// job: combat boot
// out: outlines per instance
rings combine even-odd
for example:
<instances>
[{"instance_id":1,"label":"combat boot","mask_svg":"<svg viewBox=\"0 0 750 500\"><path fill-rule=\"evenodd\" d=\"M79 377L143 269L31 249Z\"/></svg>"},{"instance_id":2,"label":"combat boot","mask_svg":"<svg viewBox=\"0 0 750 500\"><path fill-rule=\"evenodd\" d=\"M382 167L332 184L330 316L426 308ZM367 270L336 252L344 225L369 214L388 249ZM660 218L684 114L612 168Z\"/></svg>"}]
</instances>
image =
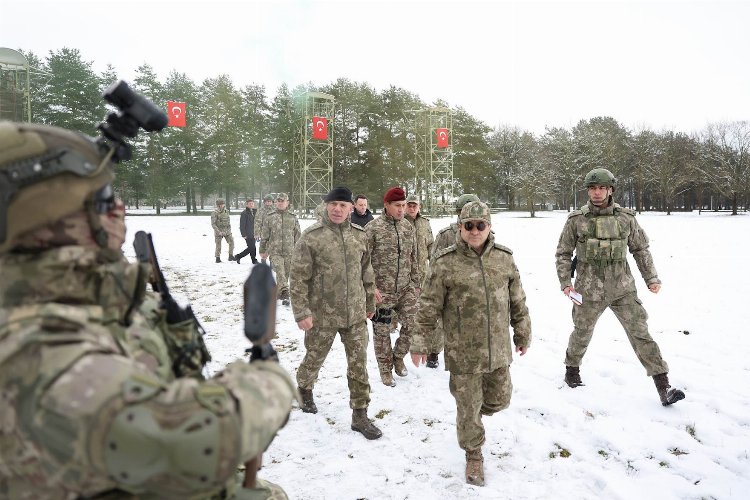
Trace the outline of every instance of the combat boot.
<instances>
[{"instance_id":1,"label":"combat boot","mask_svg":"<svg viewBox=\"0 0 750 500\"><path fill-rule=\"evenodd\" d=\"M407 376L408 371L405 365L404 359L394 356L393 359L394 371L398 376L403 377Z\"/></svg>"},{"instance_id":2,"label":"combat boot","mask_svg":"<svg viewBox=\"0 0 750 500\"><path fill-rule=\"evenodd\" d=\"M574 388L585 385L582 382L580 375L579 367L566 366L565 381L569 387Z\"/></svg>"},{"instance_id":3,"label":"combat boot","mask_svg":"<svg viewBox=\"0 0 750 500\"><path fill-rule=\"evenodd\" d=\"M231 254L229 254L228 257L228 261L234 261L234 256Z\"/></svg>"},{"instance_id":4,"label":"combat boot","mask_svg":"<svg viewBox=\"0 0 750 500\"><path fill-rule=\"evenodd\" d=\"M285 289L280 293L279 298L281 300L282 304L286 306L290 305L290 298L289 291Z\"/></svg>"},{"instance_id":5,"label":"combat boot","mask_svg":"<svg viewBox=\"0 0 750 500\"><path fill-rule=\"evenodd\" d=\"M379 439L382 435L382 431L375 426L369 419L367 416L367 408L361 409L354 409L352 415L352 420L351 429L360 433L369 440Z\"/></svg>"},{"instance_id":6,"label":"combat boot","mask_svg":"<svg viewBox=\"0 0 750 500\"><path fill-rule=\"evenodd\" d=\"M484 479L483 458L481 449L477 450L466 452L466 483L477 486L484 486Z\"/></svg>"},{"instance_id":7,"label":"combat boot","mask_svg":"<svg viewBox=\"0 0 750 500\"><path fill-rule=\"evenodd\" d=\"M240 262L241 258L238 253L237 255L234 256L234 261L238 263L236 264L240 264Z\"/></svg>"},{"instance_id":8,"label":"combat boot","mask_svg":"<svg viewBox=\"0 0 750 500\"><path fill-rule=\"evenodd\" d=\"M302 404L300 408L303 412L308 413L316 414L318 410L314 401L313 391L310 389L297 388L300 394L302 399Z\"/></svg>"},{"instance_id":9,"label":"combat boot","mask_svg":"<svg viewBox=\"0 0 750 500\"><path fill-rule=\"evenodd\" d=\"M429 353L427 356L426 366L429 368L437 368L439 365L438 357L438 353Z\"/></svg>"},{"instance_id":10,"label":"combat boot","mask_svg":"<svg viewBox=\"0 0 750 500\"><path fill-rule=\"evenodd\" d=\"M216 257L215 260L216 263L221 263L221 261L220 257Z\"/></svg>"},{"instance_id":11,"label":"combat boot","mask_svg":"<svg viewBox=\"0 0 750 500\"><path fill-rule=\"evenodd\" d=\"M684 392L678 389L670 388L670 386L667 373L653 375L654 382L662 404L663 406L667 406L677 402L685 398Z\"/></svg>"},{"instance_id":12,"label":"combat boot","mask_svg":"<svg viewBox=\"0 0 750 500\"><path fill-rule=\"evenodd\" d=\"M393 378L392 374L390 370L386 371L381 369L380 374L382 383L387 386L393 387L397 386Z\"/></svg>"}]
</instances>

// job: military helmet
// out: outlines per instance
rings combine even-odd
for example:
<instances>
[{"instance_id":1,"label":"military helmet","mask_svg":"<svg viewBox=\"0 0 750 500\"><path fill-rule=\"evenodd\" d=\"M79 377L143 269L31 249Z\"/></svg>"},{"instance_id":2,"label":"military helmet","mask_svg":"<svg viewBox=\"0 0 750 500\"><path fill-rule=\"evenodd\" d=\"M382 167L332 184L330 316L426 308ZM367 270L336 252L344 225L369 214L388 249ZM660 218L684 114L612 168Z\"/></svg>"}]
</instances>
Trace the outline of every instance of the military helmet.
<instances>
[{"instance_id":1,"label":"military helmet","mask_svg":"<svg viewBox=\"0 0 750 500\"><path fill-rule=\"evenodd\" d=\"M85 203L93 194L111 183L114 178L111 161L112 150L86 136L56 127L3 121L0 125L0 254L12 248L17 238L27 232L50 224L83 208Z\"/></svg>"},{"instance_id":2,"label":"military helmet","mask_svg":"<svg viewBox=\"0 0 750 500\"><path fill-rule=\"evenodd\" d=\"M474 194L467 193L462 195L458 197L455 203L455 209L457 213L460 213L462 209L467 203L472 202L479 202L480 200L478 196Z\"/></svg>"},{"instance_id":3,"label":"military helmet","mask_svg":"<svg viewBox=\"0 0 750 500\"><path fill-rule=\"evenodd\" d=\"M595 168L589 172L585 177L584 183L587 188L596 185L606 186L614 188L615 187L616 179L614 175L609 170L602 168Z\"/></svg>"}]
</instances>

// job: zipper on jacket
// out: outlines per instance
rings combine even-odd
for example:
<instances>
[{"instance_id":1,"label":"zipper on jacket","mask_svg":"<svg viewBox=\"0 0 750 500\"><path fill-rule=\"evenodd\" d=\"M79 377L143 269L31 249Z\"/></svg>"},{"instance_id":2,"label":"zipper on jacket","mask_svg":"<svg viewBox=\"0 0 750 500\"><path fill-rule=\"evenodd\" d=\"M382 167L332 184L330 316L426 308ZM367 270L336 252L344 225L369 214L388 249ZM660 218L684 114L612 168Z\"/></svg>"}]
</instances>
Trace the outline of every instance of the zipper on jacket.
<instances>
[{"instance_id":1,"label":"zipper on jacket","mask_svg":"<svg viewBox=\"0 0 750 500\"><path fill-rule=\"evenodd\" d=\"M345 299L347 314L347 327L351 325L350 310L348 306L349 302L349 290L348 269L347 250L344 237L342 225L339 223L339 229L342 243L343 255L344 253L345 275L344 275L346 286Z\"/></svg>"},{"instance_id":2,"label":"zipper on jacket","mask_svg":"<svg viewBox=\"0 0 750 500\"><path fill-rule=\"evenodd\" d=\"M482 270L482 275L485 293L487 313L487 332L489 360L489 364L488 369L491 370L492 364L491 336L490 319L490 303L489 296L487 288L487 282L484 268L483 263L482 255L478 255L481 272ZM486 249L487 252L491 249Z\"/></svg>"},{"instance_id":3,"label":"zipper on jacket","mask_svg":"<svg viewBox=\"0 0 750 500\"><path fill-rule=\"evenodd\" d=\"M401 249L400 241L400 237L397 226L397 220L393 217L394 224L394 228L396 233L397 239L397 273L395 283L395 293L398 294L398 281L400 274Z\"/></svg>"}]
</instances>

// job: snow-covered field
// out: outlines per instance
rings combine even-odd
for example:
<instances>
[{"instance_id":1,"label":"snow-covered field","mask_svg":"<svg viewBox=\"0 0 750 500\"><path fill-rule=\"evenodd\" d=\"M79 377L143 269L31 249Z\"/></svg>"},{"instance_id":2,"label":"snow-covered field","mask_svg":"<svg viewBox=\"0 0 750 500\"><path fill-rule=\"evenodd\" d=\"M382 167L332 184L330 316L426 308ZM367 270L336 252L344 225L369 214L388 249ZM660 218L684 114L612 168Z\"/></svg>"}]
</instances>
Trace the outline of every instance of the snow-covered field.
<instances>
[{"instance_id":1,"label":"snow-covered field","mask_svg":"<svg viewBox=\"0 0 750 500\"><path fill-rule=\"evenodd\" d=\"M750 306L748 250L750 246L750 215L652 213L637 216L651 239L651 249L664 286L658 295L650 294L640 279L638 293L650 315L649 327L669 365L672 385L686 390L687 399L671 407L661 407L653 383L638 362L619 323L609 311L601 318L581 370L585 386L572 390L563 383L563 357L571 327L571 302L560 293L554 267L554 251L567 213L546 212L533 219L524 213L501 213L492 217L497 240L513 249L522 278L532 319L533 339L528 355L516 358L511 368L514 390L510 408L484 420L487 441L484 447L486 487L468 486L464 480L464 455L456 442L455 403L448 390L448 373L441 369L414 368L392 388L381 385L372 347L368 347L371 396L369 414L385 435L373 442L351 431L343 345L336 341L313 392L319 409L317 416L293 410L290 420L267 451L260 476L281 484L292 499L431 499L435 498L604 499L750 498ZM227 263L225 242L221 265L214 263L212 230L208 216L129 216L126 254L133 258L132 236L139 229L150 231L171 289L181 303L190 302L207 331L207 342L213 356L212 373L243 354L246 346L241 315L242 285L250 270L250 260ZM279 307L277 348L282 364L293 376L304 354L303 336L287 307ZM246 246L238 233L239 214L232 216L237 252ZM435 233L453 219L432 220ZM302 220L303 229L313 222Z\"/></svg>"}]
</instances>

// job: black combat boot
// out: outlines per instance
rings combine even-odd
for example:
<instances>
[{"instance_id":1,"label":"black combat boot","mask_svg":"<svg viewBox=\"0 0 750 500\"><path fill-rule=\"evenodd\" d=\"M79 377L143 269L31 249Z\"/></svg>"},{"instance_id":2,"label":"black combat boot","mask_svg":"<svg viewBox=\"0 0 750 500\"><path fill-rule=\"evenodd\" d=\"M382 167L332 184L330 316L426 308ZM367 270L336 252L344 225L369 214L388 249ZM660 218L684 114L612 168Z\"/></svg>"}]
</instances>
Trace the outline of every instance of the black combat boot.
<instances>
[{"instance_id":1,"label":"black combat boot","mask_svg":"<svg viewBox=\"0 0 750 500\"><path fill-rule=\"evenodd\" d=\"M667 372L653 376L654 382L662 404L663 406L667 406L677 402L685 398L684 392L678 389L670 388Z\"/></svg>"},{"instance_id":2,"label":"black combat boot","mask_svg":"<svg viewBox=\"0 0 750 500\"><path fill-rule=\"evenodd\" d=\"M238 253L237 255L234 256L234 261L238 263L236 264L240 264L240 260L241 258Z\"/></svg>"},{"instance_id":3,"label":"black combat boot","mask_svg":"<svg viewBox=\"0 0 750 500\"><path fill-rule=\"evenodd\" d=\"M367 408L361 409L354 409L352 415L352 420L351 429L361 433L369 440L379 439L382 435L382 431L372 424L372 423L367 416Z\"/></svg>"},{"instance_id":4,"label":"black combat boot","mask_svg":"<svg viewBox=\"0 0 750 500\"><path fill-rule=\"evenodd\" d=\"M228 257L228 261L234 261L234 256L231 254L229 254Z\"/></svg>"},{"instance_id":5,"label":"black combat boot","mask_svg":"<svg viewBox=\"0 0 750 500\"><path fill-rule=\"evenodd\" d=\"M221 263L221 261L220 257L216 257L215 260L216 263Z\"/></svg>"},{"instance_id":6,"label":"black combat boot","mask_svg":"<svg viewBox=\"0 0 750 500\"><path fill-rule=\"evenodd\" d=\"M579 367L566 366L565 381L569 387L574 388L585 385L582 382L580 375Z\"/></svg>"},{"instance_id":7,"label":"black combat boot","mask_svg":"<svg viewBox=\"0 0 750 500\"><path fill-rule=\"evenodd\" d=\"M318 410L314 401L313 393L311 389L309 390L301 388L298 388L300 394L302 399L302 404L300 408L303 412L308 413L316 414Z\"/></svg>"},{"instance_id":8,"label":"black combat boot","mask_svg":"<svg viewBox=\"0 0 750 500\"><path fill-rule=\"evenodd\" d=\"M429 353L427 356L426 366L429 368L436 368L439 366L438 357L438 353Z\"/></svg>"}]
</instances>

